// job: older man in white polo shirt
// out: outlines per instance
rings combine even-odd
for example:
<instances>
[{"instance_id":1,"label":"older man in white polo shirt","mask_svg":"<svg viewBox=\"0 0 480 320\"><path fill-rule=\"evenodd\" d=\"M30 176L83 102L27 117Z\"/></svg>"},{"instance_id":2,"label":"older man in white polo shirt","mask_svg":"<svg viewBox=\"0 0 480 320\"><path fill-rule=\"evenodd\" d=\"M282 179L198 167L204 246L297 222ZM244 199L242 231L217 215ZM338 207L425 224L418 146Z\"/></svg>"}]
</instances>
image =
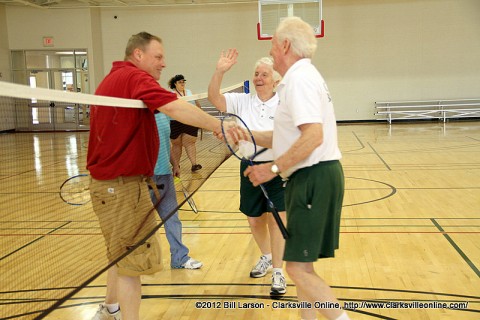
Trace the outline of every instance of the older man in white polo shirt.
<instances>
[{"instance_id":1,"label":"older man in white polo shirt","mask_svg":"<svg viewBox=\"0 0 480 320\"><path fill-rule=\"evenodd\" d=\"M244 174L256 185L270 180L278 175L288 180L285 193L287 217L287 229L290 236L286 241L284 257L287 272L296 285L299 301L311 303L311 308L301 309L302 319L315 319L317 311L329 319L345 320L349 318L334 295L328 284L315 273L313 263L319 259L333 257L335 251L339 246L339 234L340 216L344 191L344 179L342 167L339 161L341 154L338 147L336 123L332 101L327 87L321 75L311 63L311 59L316 49L316 40L311 26L295 16L285 19L280 23L272 40L272 47L270 53L274 60L274 69L284 77L277 88L280 104L275 115L273 132L254 132L255 140L260 145L273 147L275 161L247 168ZM322 307L315 310L315 302L323 303Z\"/></svg>"}]
</instances>

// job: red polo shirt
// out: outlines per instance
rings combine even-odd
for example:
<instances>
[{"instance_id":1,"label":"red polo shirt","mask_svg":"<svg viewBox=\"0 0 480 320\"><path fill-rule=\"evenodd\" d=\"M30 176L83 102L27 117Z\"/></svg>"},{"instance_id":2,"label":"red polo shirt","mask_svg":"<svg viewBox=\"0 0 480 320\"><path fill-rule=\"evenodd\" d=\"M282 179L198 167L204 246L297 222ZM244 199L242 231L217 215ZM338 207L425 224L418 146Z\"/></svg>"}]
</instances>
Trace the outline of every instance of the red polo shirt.
<instances>
[{"instance_id":1,"label":"red polo shirt","mask_svg":"<svg viewBox=\"0 0 480 320\"><path fill-rule=\"evenodd\" d=\"M152 176L154 167L158 156L159 140L154 115L154 111L158 108L177 99L176 94L163 89L153 77L146 72L139 69L130 62L122 61L115 61L110 72L99 85L95 94L98 95L141 100L147 105L148 109L99 106L90 106L90 133L87 160L87 167L92 177L98 180L109 180L121 176L128 176L141 175Z\"/></svg>"}]
</instances>

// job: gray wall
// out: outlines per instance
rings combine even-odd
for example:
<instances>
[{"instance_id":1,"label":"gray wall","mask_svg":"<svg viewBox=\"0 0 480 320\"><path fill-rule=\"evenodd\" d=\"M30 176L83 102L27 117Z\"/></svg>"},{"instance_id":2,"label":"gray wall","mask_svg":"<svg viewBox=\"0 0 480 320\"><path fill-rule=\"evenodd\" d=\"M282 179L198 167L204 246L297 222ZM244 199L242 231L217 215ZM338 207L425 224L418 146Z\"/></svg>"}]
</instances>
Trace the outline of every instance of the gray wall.
<instances>
[{"instance_id":1,"label":"gray wall","mask_svg":"<svg viewBox=\"0 0 480 320\"><path fill-rule=\"evenodd\" d=\"M0 81L10 81L10 62L9 47L6 16L6 11L4 6L0 4Z\"/></svg>"},{"instance_id":2,"label":"gray wall","mask_svg":"<svg viewBox=\"0 0 480 320\"><path fill-rule=\"evenodd\" d=\"M313 61L325 78L330 88L339 120L363 120L374 119L374 101L473 98L480 98L480 0L324 0L323 11L326 28L326 37L318 40L319 48ZM240 51L239 62L224 80L224 87L252 78L254 61L258 58L269 54L270 42L256 40L257 4L233 4L225 5L128 8L73 9L69 10L57 9L42 10L24 7L9 7L5 9L9 49L42 49L42 36L54 36L57 48L87 48L89 52L92 84L93 89L110 68L112 61L122 59L125 45L129 35L145 30L163 38L166 51L167 67L162 74L161 84L165 87L169 78L178 73L184 74L188 80L188 86L195 93L205 92L217 59L222 49L235 47ZM5 58L3 49L0 65ZM0 27L2 21L0 8Z\"/></svg>"}]
</instances>

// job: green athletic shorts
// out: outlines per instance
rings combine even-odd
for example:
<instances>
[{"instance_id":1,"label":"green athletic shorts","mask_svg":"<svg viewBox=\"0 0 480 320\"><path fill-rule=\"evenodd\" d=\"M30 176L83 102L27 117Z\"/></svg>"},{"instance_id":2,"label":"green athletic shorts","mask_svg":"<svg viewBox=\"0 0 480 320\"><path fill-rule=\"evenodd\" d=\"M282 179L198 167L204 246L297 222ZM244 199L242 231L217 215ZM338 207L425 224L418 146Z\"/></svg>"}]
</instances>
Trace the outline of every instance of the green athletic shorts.
<instances>
[{"instance_id":1,"label":"green athletic shorts","mask_svg":"<svg viewBox=\"0 0 480 320\"><path fill-rule=\"evenodd\" d=\"M287 229L289 233L289 237L286 241L284 256L284 261L307 262L313 262L321 258L334 257L334 252L339 246L339 234L340 218L344 193L344 178L342 166L338 160L317 163L313 166L300 169L292 174L287 182L285 194L287 217Z\"/></svg>"},{"instance_id":2,"label":"green athletic shorts","mask_svg":"<svg viewBox=\"0 0 480 320\"><path fill-rule=\"evenodd\" d=\"M157 225L156 220L157 213L153 208L145 178L141 176L134 176L130 177L121 177L111 180L91 180L90 189L93 209L98 218L107 249L107 257L110 261L114 261L148 235ZM163 268L160 243L156 233L132 252L117 263L119 275L136 276L156 273Z\"/></svg>"},{"instance_id":3,"label":"green athletic shorts","mask_svg":"<svg viewBox=\"0 0 480 320\"><path fill-rule=\"evenodd\" d=\"M248 166L247 162L242 161L240 167L240 211L250 217L260 217L265 212L270 212L272 211L268 204L266 199L260 187L254 187L248 178L243 175ZM285 190L284 185L284 181L282 181L281 177L278 176L273 179L263 184L271 200L279 212L285 211L285 201L284 194ZM262 163L261 161L256 163Z\"/></svg>"}]
</instances>

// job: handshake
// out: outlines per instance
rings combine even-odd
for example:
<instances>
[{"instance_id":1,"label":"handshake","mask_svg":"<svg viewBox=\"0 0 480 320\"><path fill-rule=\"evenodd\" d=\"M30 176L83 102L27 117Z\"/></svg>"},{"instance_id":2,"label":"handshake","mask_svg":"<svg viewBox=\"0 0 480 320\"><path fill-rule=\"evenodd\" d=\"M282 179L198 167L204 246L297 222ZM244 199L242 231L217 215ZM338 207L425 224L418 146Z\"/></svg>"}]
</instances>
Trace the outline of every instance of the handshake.
<instances>
[{"instance_id":1,"label":"handshake","mask_svg":"<svg viewBox=\"0 0 480 320\"><path fill-rule=\"evenodd\" d=\"M251 143L256 146L255 140L252 133L248 127L245 123L238 115L226 113L221 119L221 130L214 133L217 139L222 140L226 143L227 146L234 155L239 156L240 151L239 146L241 141L246 141ZM247 155L242 154L240 158L242 158Z\"/></svg>"}]
</instances>

